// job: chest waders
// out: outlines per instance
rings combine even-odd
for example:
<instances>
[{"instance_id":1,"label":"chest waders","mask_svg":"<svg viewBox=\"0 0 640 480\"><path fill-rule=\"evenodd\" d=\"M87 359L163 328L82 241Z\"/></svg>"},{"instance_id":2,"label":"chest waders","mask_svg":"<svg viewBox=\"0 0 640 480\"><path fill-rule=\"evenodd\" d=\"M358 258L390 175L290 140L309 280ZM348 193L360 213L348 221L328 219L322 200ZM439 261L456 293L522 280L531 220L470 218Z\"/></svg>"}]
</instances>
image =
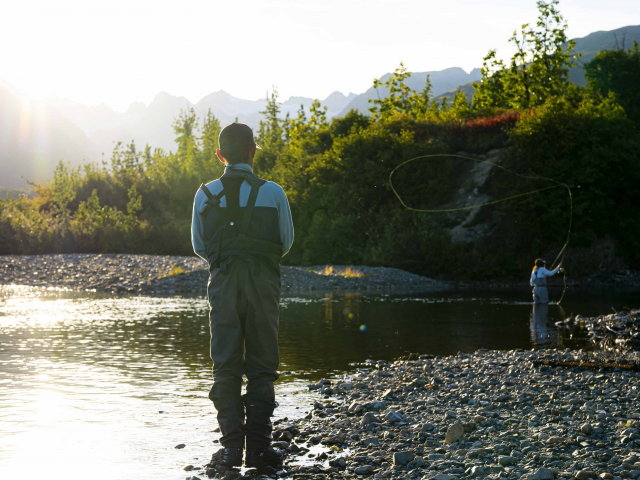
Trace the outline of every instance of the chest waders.
<instances>
[{"instance_id":1,"label":"chest waders","mask_svg":"<svg viewBox=\"0 0 640 480\"><path fill-rule=\"evenodd\" d=\"M247 172L230 170L221 178L223 190L215 196L203 184L201 188L208 198L203 215L205 222L210 275L208 286L208 297L210 306L211 356L213 363L213 385L208 397L213 401L222 435L220 442L226 448L244 448L253 449L265 448L270 444L272 428L271 419L276 403L273 383L278 377L279 354L278 343L280 280L279 262L282 255L282 246L272 241L279 236L277 216L273 217L273 212L259 213L255 206L259 190L265 181ZM245 208L239 206L240 188L245 179L252 188ZM243 374L247 377L246 395L241 395ZM222 197L226 197L226 207L219 206Z\"/></svg>"},{"instance_id":2,"label":"chest waders","mask_svg":"<svg viewBox=\"0 0 640 480\"><path fill-rule=\"evenodd\" d=\"M539 303L548 304L549 300L546 279L546 275L539 276L537 269L533 280L533 295L534 303L539 304Z\"/></svg>"}]
</instances>

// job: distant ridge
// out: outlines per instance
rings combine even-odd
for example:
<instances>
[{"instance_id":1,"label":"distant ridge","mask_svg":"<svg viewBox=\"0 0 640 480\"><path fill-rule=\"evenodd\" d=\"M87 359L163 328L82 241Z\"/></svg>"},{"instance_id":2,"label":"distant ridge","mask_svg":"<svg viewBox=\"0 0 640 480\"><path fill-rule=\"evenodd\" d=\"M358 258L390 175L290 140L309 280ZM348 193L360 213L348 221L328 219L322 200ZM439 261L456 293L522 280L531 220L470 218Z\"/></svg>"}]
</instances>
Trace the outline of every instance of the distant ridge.
<instances>
[{"instance_id":1,"label":"distant ridge","mask_svg":"<svg viewBox=\"0 0 640 480\"><path fill-rule=\"evenodd\" d=\"M422 91L425 85L428 74L432 85L432 92L434 96L440 95L461 85L480 80L481 77L479 68L474 69L468 73L461 68L457 67L453 67L441 71L421 72L414 73L404 82L412 89L418 91ZM388 96L388 89L382 88L377 91L372 86L364 93L355 97L342 111L339 115L343 115L354 109L368 114L368 109L371 105L367 100ZM392 75L389 72L381 77L381 81L385 81Z\"/></svg>"}]
</instances>

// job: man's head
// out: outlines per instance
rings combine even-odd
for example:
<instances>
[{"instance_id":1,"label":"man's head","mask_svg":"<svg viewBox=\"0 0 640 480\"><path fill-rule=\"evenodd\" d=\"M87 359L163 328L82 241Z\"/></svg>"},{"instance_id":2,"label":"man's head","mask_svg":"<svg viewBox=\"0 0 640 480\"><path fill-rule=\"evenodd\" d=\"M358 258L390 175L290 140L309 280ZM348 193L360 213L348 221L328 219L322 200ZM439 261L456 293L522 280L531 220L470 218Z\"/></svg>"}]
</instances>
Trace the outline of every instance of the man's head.
<instances>
[{"instance_id":1,"label":"man's head","mask_svg":"<svg viewBox=\"0 0 640 480\"><path fill-rule=\"evenodd\" d=\"M545 266L546 262L540 258L535 261L535 263L536 267L540 268Z\"/></svg>"},{"instance_id":2,"label":"man's head","mask_svg":"<svg viewBox=\"0 0 640 480\"><path fill-rule=\"evenodd\" d=\"M232 164L245 163L252 165L256 150L259 146L255 143L252 130L248 125L237 123L232 123L222 129L219 136L219 148L217 151L218 158L224 163Z\"/></svg>"}]
</instances>

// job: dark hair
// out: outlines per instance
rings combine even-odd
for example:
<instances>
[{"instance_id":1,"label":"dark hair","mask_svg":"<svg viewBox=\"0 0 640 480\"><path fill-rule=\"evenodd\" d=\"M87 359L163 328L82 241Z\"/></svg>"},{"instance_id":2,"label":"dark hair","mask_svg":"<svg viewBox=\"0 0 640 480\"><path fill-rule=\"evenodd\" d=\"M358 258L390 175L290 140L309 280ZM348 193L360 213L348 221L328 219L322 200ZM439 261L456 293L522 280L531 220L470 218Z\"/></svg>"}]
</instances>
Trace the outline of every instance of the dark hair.
<instances>
[{"instance_id":1,"label":"dark hair","mask_svg":"<svg viewBox=\"0 0 640 480\"><path fill-rule=\"evenodd\" d=\"M243 148L239 148L227 149L221 148L220 151L222 156L227 160L229 164L233 164L246 163L249 161L251 147L247 147Z\"/></svg>"},{"instance_id":2,"label":"dark hair","mask_svg":"<svg viewBox=\"0 0 640 480\"><path fill-rule=\"evenodd\" d=\"M537 259L535 262L535 265L538 267L543 267L545 263L545 261L541 259Z\"/></svg>"}]
</instances>

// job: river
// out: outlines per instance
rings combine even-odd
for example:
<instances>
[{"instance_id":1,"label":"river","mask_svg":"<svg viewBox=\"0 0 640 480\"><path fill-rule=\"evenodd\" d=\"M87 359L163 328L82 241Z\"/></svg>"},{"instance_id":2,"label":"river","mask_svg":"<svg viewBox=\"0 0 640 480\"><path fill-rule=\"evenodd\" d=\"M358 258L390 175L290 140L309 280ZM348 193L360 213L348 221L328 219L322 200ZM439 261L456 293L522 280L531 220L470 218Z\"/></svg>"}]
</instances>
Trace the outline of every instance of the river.
<instances>
[{"instance_id":1,"label":"river","mask_svg":"<svg viewBox=\"0 0 640 480\"><path fill-rule=\"evenodd\" d=\"M34 474L53 479L184 479L184 465L205 463L217 445L215 411L207 397L211 373L207 302L202 298L167 298L124 296L13 286L0 286L0 479L12 479ZM587 345L585 331L558 331L553 323L571 313L594 315L636 305L637 292L594 291L568 292L561 309L555 305L533 315L529 292L475 292L415 295L370 295L352 294L283 298L280 328L281 366L283 373L277 385L278 401L277 418L304 414L316 396L305 391L307 383L346 372L370 358L391 360L409 352L447 355L480 349L581 348ZM184 449L173 448L183 443Z\"/></svg>"}]
</instances>

